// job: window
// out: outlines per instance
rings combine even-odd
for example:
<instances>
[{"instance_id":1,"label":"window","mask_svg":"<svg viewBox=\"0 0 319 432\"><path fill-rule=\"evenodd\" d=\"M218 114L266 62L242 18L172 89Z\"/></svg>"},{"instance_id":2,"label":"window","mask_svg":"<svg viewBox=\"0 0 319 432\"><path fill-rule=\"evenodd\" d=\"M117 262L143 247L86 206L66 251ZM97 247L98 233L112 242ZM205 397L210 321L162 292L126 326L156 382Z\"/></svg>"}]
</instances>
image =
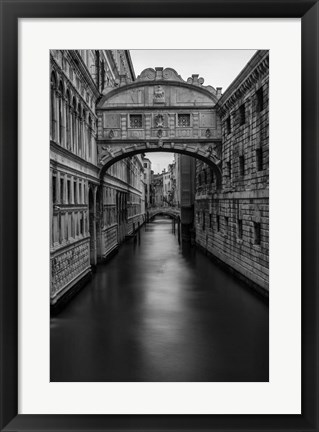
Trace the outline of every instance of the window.
<instances>
[{"instance_id":1,"label":"window","mask_svg":"<svg viewBox=\"0 0 319 432\"><path fill-rule=\"evenodd\" d=\"M227 135L231 133L231 122L230 115L226 120L226 131Z\"/></svg>"},{"instance_id":2,"label":"window","mask_svg":"<svg viewBox=\"0 0 319 432\"><path fill-rule=\"evenodd\" d=\"M202 219L203 217L202 222L202 229L205 230L205 212L203 209L202 214Z\"/></svg>"},{"instance_id":3,"label":"window","mask_svg":"<svg viewBox=\"0 0 319 432\"><path fill-rule=\"evenodd\" d=\"M59 108L59 143L62 144L63 136L63 109L62 105L63 95L63 87L61 82L60 81L59 92L59 98L58 102Z\"/></svg>"},{"instance_id":4,"label":"window","mask_svg":"<svg viewBox=\"0 0 319 432\"><path fill-rule=\"evenodd\" d=\"M257 150L256 148L256 165L257 171L261 171L263 168L263 157L262 148L258 148Z\"/></svg>"},{"instance_id":5,"label":"window","mask_svg":"<svg viewBox=\"0 0 319 432\"><path fill-rule=\"evenodd\" d=\"M220 230L220 216L218 215L216 215L217 229L218 233Z\"/></svg>"},{"instance_id":6,"label":"window","mask_svg":"<svg viewBox=\"0 0 319 432\"><path fill-rule=\"evenodd\" d=\"M241 125L245 124L246 119L245 118L245 104L242 104L239 108L239 125Z\"/></svg>"},{"instance_id":7,"label":"window","mask_svg":"<svg viewBox=\"0 0 319 432\"><path fill-rule=\"evenodd\" d=\"M202 177L200 173L198 176L198 183L200 187L202 183Z\"/></svg>"},{"instance_id":8,"label":"window","mask_svg":"<svg viewBox=\"0 0 319 432\"><path fill-rule=\"evenodd\" d=\"M210 174L210 182L213 183L214 183L214 172L212 168L211 167Z\"/></svg>"},{"instance_id":9,"label":"window","mask_svg":"<svg viewBox=\"0 0 319 432\"><path fill-rule=\"evenodd\" d=\"M260 245L261 243L261 224L256 222L254 222L254 244L256 245Z\"/></svg>"},{"instance_id":10,"label":"window","mask_svg":"<svg viewBox=\"0 0 319 432\"><path fill-rule=\"evenodd\" d=\"M204 174L204 183L207 184L207 172L205 169Z\"/></svg>"},{"instance_id":11,"label":"window","mask_svg":"<svg viewBox=\"0 0 319 432\"><path fill-rule=\"evenodd\" d=\"M134 115L130 115L130 127L133 128L142 128L142 115L140 114L136 114Z\"/></svg>"},{"instance_id":12,"label":"window","mask_svg":"<svg viewBox=\"0 0 319 432\"><path fill-rule=\"evenodd\" d=\"M190 127L190 114L178 114L178 127Z\"/></svg>"},{"instance_id":13,"label":"window","mask_svg":"<svg viewBox=\"0 0 319 432\"><path fill-rule=\"evenodd\" d=\"M81 203L83 202L82 189L82 184L80 181L79 186L79 202Z\"/></svg>"},{"instance_id":14,"label":"window","mask_svg":"<svg viewBox=\"0 0 319 432\"><path fill-rule=\"evenodd\" d=\"M229 161L226 163L227 165L228 176L230 179L231 175L231 162Z\"/></svg>"},{"instance_id":15,"label":"window","mask_svg":"<svg viewBox=\"0 0 319 432\"><path fill-rule=\"evenodd\" d=\"M256 93L257 105L256 110L257 108L257 112L261 112L264 108L264 104L263 91L262 86Z\"/></svg>"},{"instance_id":16,"label":"window","mask_svg":"<svg viewBox=\"0 0 319 432\"><path fill-rule=\"evenodd\" d=\"M225 234L228 235L229 227L229 217L227 216L225 216Z\"/></svg>"},{"instance_id":17,"label":"window","mask_svg":"<svg viewBox=\"0 0 319 432\"><path fill-rule=\"evenodd\" d=\"M245 172L245 165L244 156L239 156L239 168L240 176L244 176Z\"/></svg>"},{"instance_id":18,"label":"window","mask_svg":"<svg viewBox=\"0 0 319 432\"><path fill-rule=\"evenodd\" d=\"M147 163L144 163L144 168L147 168Z\"/></svg>"},{"instance_id":19,"label":"window","mask_svg":"<svg viewBox=\"0 0 319 432\"><path fill-rule=\"evenodd\" d=\"M71 202L71 181L69 180L67 180L67 194L68 204L72 203Z\"/></svg>"},{"instance_id":20,"label":"window","mask_svg":"<svg viewBox=\"0 0 319 432\"><path fill-rule=\"evenodd\" d=\"M242 239L243 235L243 226L242 219L238 219L237 221L238 231L238 238L241 239Z\"/></svg>"},{"instance_id":21,"label":"window","mask_svg":"<svg viewBox=\"0 0 319 432\"><path fill-rule=\"evenodd\" d=\"M83 235L84 235L84 221L83 214L81 213L79 214L80 220L80 234Z\"/></svg>"},{"instance_id":22,"label":"window","mask_svg":"<svg viewBox=\"0 0 319 432\"><path fill-rule=\"evenodd\" d=\"M64 199L64 179L60 179L60 203L63 203Z\"/></svg>"},{"instance_id":23,"label":"window","mask_svg":"<svg viewBox=\"0 0 319 432\"><path fill-rule=\"evenodd\" d=\"M55 203L57 202L56 185L56 176L53 176L52 181L52 202Z\"/></svg>"},{"instance_id":24,"label":"window","mask_svg":"<svg viewBox=\"0 0 319 432\"><path fill-rule=\"evenodd\" d=\"M212 215L210 212L209 217L209 228L212 228Z\"/></svg>"},{"instance_id":25,"label":"window","mask_svg":"<svg viewBox=\"0 0 319 432\"><path fill-rule=\"evenodd\" d=\"M74 188L74 204L78 203L77 202L77 183L75 179L73 186Z\"/></svg>"}]
</instances>

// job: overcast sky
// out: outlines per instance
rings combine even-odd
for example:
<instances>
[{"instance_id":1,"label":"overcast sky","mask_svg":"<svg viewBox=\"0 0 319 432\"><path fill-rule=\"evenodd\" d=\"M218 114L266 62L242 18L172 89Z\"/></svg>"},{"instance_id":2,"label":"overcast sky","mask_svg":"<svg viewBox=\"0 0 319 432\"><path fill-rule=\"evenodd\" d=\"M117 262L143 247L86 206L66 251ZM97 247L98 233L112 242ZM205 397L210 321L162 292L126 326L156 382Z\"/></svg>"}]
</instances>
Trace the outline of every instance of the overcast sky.
<instances>
[{"instance_id":1,"label":"overcast sky","mask_svg":"<svg viewBox=\"0 0 319 432\"><path fill-rule=\"evenodd\" d=\"M162 68L170 67L176 70L179 75L185 80L193 74L199 74L199 76L204 78L204 85L210 85L214 87L222 87L222 92L224 92L254 54L256 50L130 50L132 60L136 77L146 68L164 67ZM155 173L160 172L165 168L173 161L173 153L147 153L146 156L152 161L152 168Z\"/></svg>"}]
</instances>

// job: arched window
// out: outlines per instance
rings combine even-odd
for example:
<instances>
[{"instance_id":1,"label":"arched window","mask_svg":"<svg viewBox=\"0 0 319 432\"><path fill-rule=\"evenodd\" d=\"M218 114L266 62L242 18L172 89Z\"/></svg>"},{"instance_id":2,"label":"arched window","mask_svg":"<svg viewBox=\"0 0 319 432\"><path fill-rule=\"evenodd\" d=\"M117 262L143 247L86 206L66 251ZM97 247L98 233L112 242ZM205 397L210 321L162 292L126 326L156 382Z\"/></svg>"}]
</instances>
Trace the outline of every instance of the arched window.
<instances>
[{"instance_id":1,"label":"arched window","mask_svg":"<svg viewBox=\"0 0 319 432\"><path fill-rule=\"evenodd\" d=\"M69 150L71 147L71 99L69 90L67 90L66 95L66 146Z\"/></svg>"},{"instance_id":2,"label":"arched window","mask_svg":"<svg viewBox=\"0 0 319 432\"><path fill-rule=\"evenodd\" d=\"M57 84L56 77L54 72L52 72L51 76L50 97L50 135L53 141L56 139L56 92Z\"/></svg>"},{"instance_id":3,"label":"arched window","mask_svg":"<svg viewBox=\"0 0 319 432\"><path fill-rule=\"evenodd\" d=\"M86 158L87 152L87 135L86 131L87 127L86 120L86 112L84 108L83 107L82 114L82 132L83 150L83 157Z\"/></svg>"},{"instance_id":4,"label":"arched window","mask_svg":"<svg viewBox=\"0 0 319 432\"><path fill-rule=\"evenodd\" d=\"M78 149L79 155L82 155L82 119L82 109L80 104L78 104Z\"/></svg>"},{"instance_id":5,"label":"arched window","mask_svg":"<svg viewBox=\"0 0 319 432\"><path fill-rule=\"evenodd\" d=\"M72 142L73 151L76 152L77 144L77 128L76 121L77 123L76 106L76 101L75 97L73 97L72 106L72 136L73 144Z\"/></svg>"},{"instance_id":6,"label":"arched window","mask_svg":"<svg viewBox=\"0 0 319 432\"><path fill-rule=\"evenodd\" d=\"M89 159L93 158L92 157L92 146L91 142L92 126L92 120L90 114L88 120L89 125L87 130L88 136L87 135L88 147L88 151Z\"/></svg>"},{"instance_id":7,"label":"arched window","mask_svg":"<svg viewBox=\"0 0 319 432\"><path fill-rule=\"evenodd\" d=\"M63 86L62 81L60 81L59 86L59 142L61 146L63 143L63 102Z\"/></svg>"}]
</instances>

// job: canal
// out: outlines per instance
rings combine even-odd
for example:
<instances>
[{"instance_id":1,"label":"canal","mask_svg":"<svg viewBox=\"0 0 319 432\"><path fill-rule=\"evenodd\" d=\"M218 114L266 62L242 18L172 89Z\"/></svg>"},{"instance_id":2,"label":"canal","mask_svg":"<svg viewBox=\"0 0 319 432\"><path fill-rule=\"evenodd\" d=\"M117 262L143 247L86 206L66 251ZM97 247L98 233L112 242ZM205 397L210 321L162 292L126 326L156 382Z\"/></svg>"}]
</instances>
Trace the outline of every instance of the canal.
<instances>
[{"instance_id":1,"label":"canal","mask_svg":"<svg viewBox=\"0 0 319 432\"><path fill-rule=\"evenodd\" d=\"M121 245L118 253L106 264L99 266L91 282L55 317L51 319L50 350L50 369L51 381L187 381L268 381L268 306L264 300L225 271L196 249L179 245L177 233L173 233L171 219L157 217L154 221L143 226L138 237Z\"/></svg>"}]
</instances>

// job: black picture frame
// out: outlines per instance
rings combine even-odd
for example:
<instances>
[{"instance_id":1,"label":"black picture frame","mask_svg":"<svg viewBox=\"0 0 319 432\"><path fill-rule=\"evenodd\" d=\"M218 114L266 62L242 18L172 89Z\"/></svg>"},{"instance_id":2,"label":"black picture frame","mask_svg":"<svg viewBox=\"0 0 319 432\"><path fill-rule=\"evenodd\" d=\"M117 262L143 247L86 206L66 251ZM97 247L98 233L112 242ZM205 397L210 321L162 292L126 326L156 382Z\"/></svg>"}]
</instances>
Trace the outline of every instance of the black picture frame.
<instances>
[{"instance_id":1,"label":"black picture frame","mask_svg":"<svg viewBox=\"0 0 319 432\"><path fill-rule=\"evenodd\" d=\"M161 1L157 0L69 1L23 1L1 0L1 155L1 187L0 191L1 215L0 231L1 235L1 259L0 263L1 289L1 431L130 431L182 431L186 430L227 431L319 431L318 355L319 351L318 310L318 227L318 136L319 22L319 0L199 0L195 1L183 0ZM284 18L298 17L302 19L302 415L296 415L18 415L18 241L18 27L18 18L51 18L117 17L161 17Z\"/></svg>"}]
</instances>

